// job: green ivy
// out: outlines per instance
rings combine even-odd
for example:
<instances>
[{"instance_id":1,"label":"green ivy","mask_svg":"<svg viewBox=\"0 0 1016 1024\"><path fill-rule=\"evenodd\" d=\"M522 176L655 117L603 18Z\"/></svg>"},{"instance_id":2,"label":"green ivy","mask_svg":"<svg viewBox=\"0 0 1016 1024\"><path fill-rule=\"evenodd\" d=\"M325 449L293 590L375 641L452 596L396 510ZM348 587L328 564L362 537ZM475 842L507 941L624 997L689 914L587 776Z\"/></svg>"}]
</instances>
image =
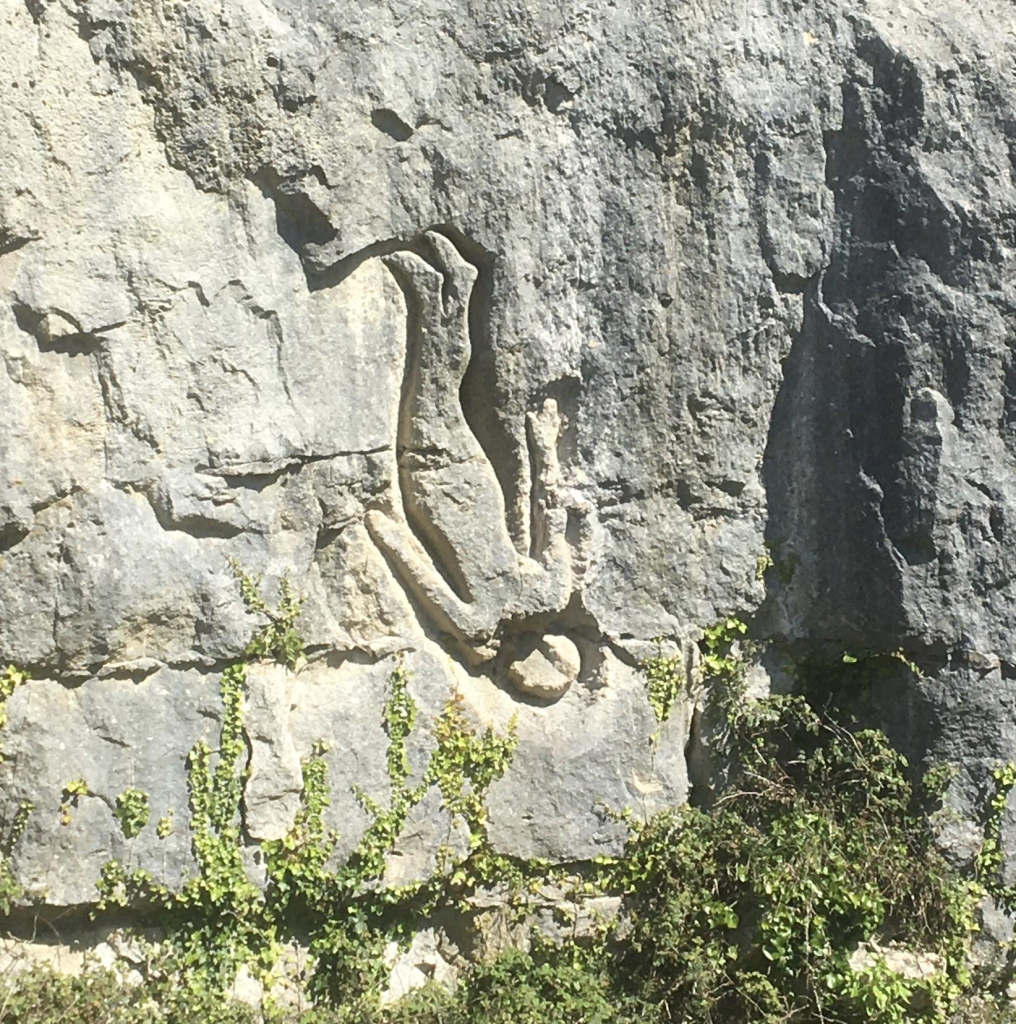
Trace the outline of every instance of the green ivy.
<instances>
[{"instance_id":1,"label":"green ivy","mask_svg":"<svg viewBox=\"0 0 1016 1024\"><path fill-rule=\"evenodd\" d=\"M679 652L667 657L662 653L662 640L657 640L658 652L656 656L645 660L641 667L647 685L648 699L657 720L661 724L668 719L675 703L684 689L683 661Z\"/></svg>"},{"instance_id":2,"label":"green ivy","mask_svg":"<svg viewBox=\"0 0 1016 1024\"><path fill-rule=\"evenodd\" d=\"M116 799L114 815L119 822L124 838L133 839L139 834L148 822L150 814L149 794L137 789L129 788L118 795Z\"/></svg>"},{"instance_id":3,"label":"green ivy","mask_svg":"<svg viewBox=\"0 0 1016 1024\"><path fill-rule=\"evenodd\" d=\"M765 553L758 558L756 568L756 578L762 580L770 569L775 568L780 583L785 586L789 586L793 579L798 565L798 557L792 552L786 554L781 551L782 545L777 541L768 539L765 543Z\"/></svg>"},{"instance_id":4,"label":"green ivy","mask_svg":"<svg viewBox=\"0 0 1016 1024\"><path fill-rule=\"evenodd\" d=\"M714 680L718 679L733 680L741 677L743 673L743 662L735 650L735 646L747 632L747 624L734 617L728 617L705 629L701 645L703 671L706 678ZM725 700L724 705L730 704Z\"/></svg>"},{"instance_id":5,"label":"green ivy","mask_svg":"<svg viewBox=\"0 0 1016 1024\"><path fill-rule=\"evenodd\" d=\"M623 896L627 909L619 924L606 925L591 941L557 944L536 940L528 952L514 950L468 971L452 994L424 991L377 1020L441 1024L536 1024L543 1021L660 1024L677 1021L701 1024L820 1022L893 1024L988 1019L962 1016L962 995L973 987L967 961L981 887L953 872L936 851L923 809L928 795L910 786L907 763L878 731L843 727L802 701L767 697L754 710L732 709L728 723L736 758L728 785L712 809L682 808L633 825L624 855L588 865L584 890ZM926 978L906 978L878 956L865 966L851 966L851 955L865 942L917 951L939 966Z\"/></svg>"},{"instance_id":6,"label":"green ivy","mask_svg":"<svg viewBox=\"0 0 1016 1024\"><path fill-rule=\"evenodd\" d=\"M1004 816L1010 795L1016 785L1016 764L1009 762L998 766L992 772L994 787L985 810L982 841L976 860L976 876L994 898L1010 912L1016 909L1016 887L1005 885L1001 878L1004 856L1001 837Z\"/></svg>"},{"instance_id":7,"label":"green ivy","mask_svg":"<svg viewBox=\"0 0 1016 1024\"><path fill-rule=\"evenodd\" d=\"M0 672L0 732L7 724L6 704L16 688L28 680L29 676L27 672L18 669L13 665L9 665ZM0 761L4 760L2 745L0 745Z\"/></svg>"},{"instance_id":8,"label":"green ivy","mask_svg":"<svg viewBox=\"0 0 1016 1024\"><path fill-rule=\"evenodd\" d=\"M434 724L435 747L416 785L409 785L412 770L406 744L418 722L418 710L409 690L410 676L399 659L392 671L381 716L387 733L388 800L383 804L358 791L357 796L370 820L346 863L332 864L339 835L325 825L324 814L330 803L326 746L318 741L304 762L300 808L286 837L259 844L266 867L266 885L259 889L245 875L241 804L248 772L243 731L246 664L227 667L219 683L223 710L217 750L200 741L188 758L190 823L197 873L175 893L156 883L148 872L111 861L104 866L99 883L100 908L134 905L159 907L153 919L167 934L161 948L163 967L199 990L225 990L242 964L269 980L283 942L299 936L308 946L315 967L307 988L324 1004L373 1006L384 979L383 950L388 941L406 936L411 923L429 913L453 890L460 899L465 873L475 885L501 871L507 862L488 851L484 799L488 789L507 769L516 744L514 722L503 737L490 728L480 732L470 725L460 696L452 697ZM432 788L437 788L450 815L465 822L470 834L467 872L454 862L440 879L397 887L382 884L387 863L409 814ZM148 798L129 790L117 804L131 810L131 827L140 830L148 820ZM169 825L159 822L160 836Z\"/></svg>"},{"instance_id":9,"label":"green ivy","mask_svg":"<svg viewBox=\"0 0 1016 1024\"><path fill-rule=\"evenodd\" d=\"M404 789L405 782L411 771L406 746L406 742L415 727L417 718L417 709L408 689L408 675L400 659L389 678L390 694L385 704L383 716L389 740L387 755L388 776L393 786L400 791Z\"/></svg>"},{"instance_id":10,"label":"green ivy","mask_svg":"<svg viewBox=\"0 0 1016 1024\"><path fill-rule=\"evenodd\" d=\"M9 914L12 906L23 894L23 889L13 873L10 860L14 848L25 832L33 806L30 801L21 801L0 835L0 917ZM28 680L28 673L9 664L0 674L0 739L7 722L6 705L16 688ZM2 743L0 743L0 763L4 760Z\"/></svg>"},{"instance_id":11,"label":"green ivy","mask_svg":"<svg viewBox=\"0 0 1016 1024\"><path fill-rule=\"evenodd\" d=\"M169 934L166 948L174 967L186 977L204 979L201 984L227 985L241 964L260 956L273 937L257 911L263 898L259 889L248 880L244 866L240 806L247 773L243 735L244 688L248 669L243 663L226 668L219 683L223 710L217 754L203 740L194 745L187 760L192 848L199 872L174 893L156 883L144 869L130 869L115 859L104 866L98 886L100 895L99 908L136 904L161 906L160 922ZM148 796L131 789L119 797L117 805L126 836L136 835L149 819Z\"/></svg>"},{"instance_id":12,"label":"green ivy","mask_svg":"<svg viewBox=\"0 0 1016 1024\"><path fill-rule=\"evenodd\" d=\"M34 807L30 801L21 801L0 840L0 916L5 916L10 913L12 906L23 894L23 888L16 878L11 867L10 858L14 848L23 835Z\"/></svg>"},{"instance_id":13,"label":"green ivy","mask_svg":"<svg viewBox=\"0 0 1016 1024\"><path fill-rule=\"evenodd\" d=\"M77 778L68 782L62 791L59 809L61 817L61 824L66 827L72 821L71 810L77 807L80 798L89 795L90 791L87 782L83 779Z\"/></svg>"},{"instance_id":14,"label":"green ivy","mask_svg":"<svg viewBox=\"0 0 1016 1024\"><path fill-rule=\"evenodd\" d=\"M881 732L846 723L800 694L750 700L745 696L746 658L754 654L746 622L729 617L706 630L701 644L703 689L728 769L711 808L685 807L641 821L621 810L630 832L623 855L562 867L505 857L489 842L486 796L508 769L518 744L514 722L503 732L474 726L462 696L454 694L432 724L433 747L425 763L412 764L409 740L421 726L409 671L395 660L380 717L387 735L387 798L356 793L368 820L352 853L340 863L337 832L329 827L328 749L319 741L303 762L300 807L286 837L259 845L267 876L262 888L247 878L241 799L248 772L243 734L246 664L230 666L220 680L222 715L217 746L196 743L188 762L190 825L197 873L174 894L141 871L111 860L102 870L102 905L144 907L166 937L146 966L146 984L137 996L113 990L103 971L52 984L53 999L75 1006L79 1021L246 1022L246 1011L223 1000L240 965L247 965L268 984L283 946L298 939L311 953L309 992L315 1007L299 1017L303 1024L709 1024L818 1022L896 1024L955 1020L973 988L969 951L977 905L987 890L1003 902L1013 897L1001 883L1001 824L1016 765L996 769L975 877L963 877L945 863L935 847L928 815L946 791L953 769L936 765L917 786L909 766ZM381 1006L378 995L386 980L383 949L441 914L473 915L469 897L484 886L505 888L523 922L529 890L553 880L574 898L619 896L625 911L582 937L555 943L535 932L527 949L513 949L469 968L451 992L430 986L395 1005ZM433 790L470 837L463 853L444 851L433 878L396 887L384 875L411 812ZM647 665L647 686L658 721L665 721L679 695L680 664ZM15 1006L17 1024L44 1022L41 971L0 994ZM867 652L828 663L830 693L841 684L836 675L907 659ZM886 951L895 947L920 953L935 968L925 978L909 978L892 969ZM148 821L148 803L132 797L130 820L139 831ZM862 965L851 961L860 947L875 951Z\"/></svg>"},{"instance_id":15,"label":"green ivy","mask_svg":"<svg viewBox=\"0 0 1016 1024\"><path fill-rule=\"evenodd\" d=\"M487 815L484 799L490 786L506 772L518 743L516 719L512 719L504 736L499 736L489 725L480 735L467 724L462 696L457 692L447 704L436 724L437 747L431 759L424 777L424 786L437 785L443 799L443 806L449 810L454 820L463 820L469 831L471 850L479 849L487 843Z\"/></svg>"},{"instance_id":16,"label":"green ivy","mask_svg":"<svg viewBox=\"0 0 1016 1024\"><path fill-rule=\"evenodd\" d=\"M889 662L892 669L891 662L895 661L906 667L912 675L918 679L924 679L923 671L918 664L907 656L904 650L900 648L891 652L887 652L865 649L858 651L846 651L841 656L842 664L847 665L861 665L870 666Z\"/></svg>"},{"instance_id":17,"label":"green ivy","mask_svg":"<svg viewBox=\"0 0 1016 1024\"><path fill-rule=\"evenodd\" d=\"M356 795L370 820L347 863L328 873L323 865L334 844L334 835L324 834L314 808L322 806L324 780L315 772L305 779L303 803L311 830L310 841L291 841L283 885L299 891L302 922L311 922L309 945L319 967L310 990L330 1005L373 1006L386 974L380 954L389 941L407 938L416 924L497 870L486 836L485 795L491 784L505 773L516 745L514 721L503 737L490 728L478 733L468 722L460 695L452 696L434 725L436 746L416 786L407 784L412 774L406 744L419 715L409 691L409 674L398 661L391 675L383 715L388 738L387 761L390 790L386 806L359 791ZM462 861L446 858L436 879L399 886L382 884L387 863L411 811L436 786L450 815L465 822L469 834L468 853ZM277 872L278 859L270 857L270 871Z\"/></svg>"},{"instance_id":18,"label":"green ivy","mask_svg":"<svg viewBox=\"0 0 1016 1024\"><path fill-rule=\"evenodd\" d=\"M295 624L301 615L304 598L296 595L288 578L283 576L279 585L279 599L276 607L272 608L261 593L262 573L248 574L236 558L230 558L229 564L239 584L242 601L249 613L267 618L268 622L257 628L250 640L245 651L247 658L277 661L294 671L304 654L305 644Z\"/></svg>"}]
</instances>

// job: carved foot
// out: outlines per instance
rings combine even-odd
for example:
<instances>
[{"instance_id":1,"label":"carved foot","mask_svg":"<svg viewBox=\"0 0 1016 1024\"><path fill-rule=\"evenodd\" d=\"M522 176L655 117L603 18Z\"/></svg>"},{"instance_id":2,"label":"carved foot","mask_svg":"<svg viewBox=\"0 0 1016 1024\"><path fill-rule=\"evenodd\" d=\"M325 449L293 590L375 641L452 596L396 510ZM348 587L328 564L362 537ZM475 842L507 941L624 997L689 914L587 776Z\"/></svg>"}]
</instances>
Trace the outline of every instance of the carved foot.
<instances>
[{"instance_id":1,"label":"carved foot","mask_svg":"<svg viewBox=\"0 0 1016 1024\"><path fill-rule=\"evenodd\" d=\"M521 693L546 700L558 700L578 678L581 665L579 652L575 644L566 637L552 634L543 636L526 656L515 660L509 665L508 676L513 684Z\"/></svg>"}]
</instances>

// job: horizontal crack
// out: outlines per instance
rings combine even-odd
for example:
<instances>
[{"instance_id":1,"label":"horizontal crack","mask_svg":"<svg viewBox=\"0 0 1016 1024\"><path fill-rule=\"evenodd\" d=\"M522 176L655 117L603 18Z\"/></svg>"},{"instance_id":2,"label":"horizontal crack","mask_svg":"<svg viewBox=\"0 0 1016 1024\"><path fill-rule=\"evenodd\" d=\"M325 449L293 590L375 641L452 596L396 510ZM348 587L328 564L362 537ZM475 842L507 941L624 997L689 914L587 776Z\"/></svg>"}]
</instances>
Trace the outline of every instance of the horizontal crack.
<instances>
[{"instance_id":1,"label":"horizontal crack","mask_svg":"<svg viewBox=\"0 0 1016 1024\"><path fill-rule=\"evenodd\" d=\"M199 474L218 477L228 480L241 477L273 477L294 469L318 462L326 461L338 458L376 455L391 450L391 445L384 445L367 449L340 450L328 453L297 455L276 461L256 461L220 466L199 466L195 469Z\"/></svg>"}]
</instances>

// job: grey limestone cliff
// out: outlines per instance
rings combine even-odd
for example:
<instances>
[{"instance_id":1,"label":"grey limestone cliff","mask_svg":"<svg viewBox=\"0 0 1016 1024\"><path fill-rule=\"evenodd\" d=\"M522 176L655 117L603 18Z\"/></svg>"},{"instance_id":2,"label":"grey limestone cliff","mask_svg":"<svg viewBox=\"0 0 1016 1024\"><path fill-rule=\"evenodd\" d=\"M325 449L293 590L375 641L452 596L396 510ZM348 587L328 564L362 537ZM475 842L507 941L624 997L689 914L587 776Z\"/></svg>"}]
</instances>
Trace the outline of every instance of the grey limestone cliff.
<instances>
[{"instance_id":1,"label":"grey limestone cliff","mask_svg":"<svg viewBox=\"0 0 1016 1024\"><path fill-rule=\"evenodd\" d=\"M351 850L366 819L352 788L386 799L383 695L400 651L422 716L409 753L418 770L432 741L429 722L456 691L474 720L501 728L518 715L519 750L489 798L491 839L500 851L569 861L617 850L624 828L602 809L680 804L709 779L692 700L658 729L638 665L663 636L695 671L695 642L716 618L735 613L788 648L903 650L926 674L885 681L870 710L912 754L962 765L952 801L969 814L986 768L1016 754L1016 10L1008 0L696 0L578 3L250 0L0 0L0 658L32 672L9 702L0 801L36 804L15 860L22 882L54 907L91 903L101 863L125 855L171 885L190 871L185 757L197 739L216 737L221 669L241 655L252 628L228 560L263 574L269 595L285 575L303 592L307 662L296 672L259 666L249 678L245 823L251 840L281 836L297 809L301 761L318 738L329 741L334 823ZM437 800L422 804L390 873L407 880L430 870L437 847L462 840ZM128 786L149 792L154 817L176 810L174 834L125 840L110 808ZM57 812L63 786L79 776L89 784L68 826Z\"/></svg>"}]
</instances>

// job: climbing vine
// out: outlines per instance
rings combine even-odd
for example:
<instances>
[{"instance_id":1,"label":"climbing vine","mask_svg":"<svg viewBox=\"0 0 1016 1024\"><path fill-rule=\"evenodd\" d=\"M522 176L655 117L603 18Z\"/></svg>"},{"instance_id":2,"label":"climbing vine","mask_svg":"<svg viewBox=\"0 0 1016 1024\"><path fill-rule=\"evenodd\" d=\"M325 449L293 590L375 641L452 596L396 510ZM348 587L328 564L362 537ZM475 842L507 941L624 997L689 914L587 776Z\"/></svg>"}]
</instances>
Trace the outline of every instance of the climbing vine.
<instances>
[{"instance_id":1,"label":"climbing vine","mask_svg":"<svg viewBox=\"0 0 1016 1024\"><path fill-rule=\"evenodd\" d=\"M25 832L33 806L30 801L21 801L0 833L0 915L8 915L13 904L22 894L22 888L15 877L10 862L12 851ZM0 763L4 760L2 741L2 733L7 723L6 705L16 688L28 680L28 673L8 664L0 673Z\"/></svg>"},{"instance_id":2,"label":"climbing vine","mask_svg":"<svg viewBox=\"0 0 1016 1024\"><path fill-rule=\"evenodd\" d=\"M238 560L231 557L229 564L239 585L242 600L249 613L268 620L255 630L245 650L247 658L275 660L294 670L304 654L304 642L297 627L297 621L301 615L304 598L295 593L288 577L283 576L279 585L279 599L274 609L261 592L262 573L248 574Z\"/></svg>"},{"instance_id":3,"label":"climbing vine","mask_svg":"<svg viewBox=\"0 0 1016 1024\"><path fill-rule=\"evenodd\" d=\"M984 834L976 860L976 876L990 894L1004 907L1011 912L1016 909L1016 886L1007 885L1002 881L1001 874L1004 858L1001 836L1004 816L1010 795L1016 786L1016 764L1010 762L997 766L992 773L993 789L986 807L983 826Z\"/></svg>"},{"instance_id":4,"label":"climbing vine","mask_svg":"<svg viewBox=\"0 0 1016 1024\"><path fill-rule=\"evenodd\" d=\"M18 805L12 818L7 825L0 846L0 917L9 914L12 906L23 894L23 890L13 873L10 863L10 858L14 848L23 835L27 827L30 815L34 808L30 801L22 801Z\"/></svg>"},{"instance_id":5,"label":"climbing vine","mask_svg":"<svg viewBox=\"0 0 1016 1024\"><path fill-rule=\"evenodd\" d=\"M72 818L72 809L76 808L81 798L89 795L90 791L87 783L84 779L76 778L68 782L63 788L59 810L61 817L61 825L66 826L70 825Z\"/></svg>"},{"instance_id":6,"label":"climbing vine","mask_svg":"<svg viewBox=\"0 0 1016 1024\"><path fill-rule=\"evenodd\" d=\"M158 952L159 970L182 978L197 992L224 990L242 965L270 984L284 943L298 939L306 945L314 966L307 987L315 998L334 1005L368 1005L375 1001L384 976L383 950L390 941L403 939L417 921L464 886L491 877L508 862L488 849L484 800L489 787L506 772L517 741L513 721L504 735L472 727L460 696L453 695L433 725L435 746L415 781L407 743L418 724L419 710L410 692L410 674L398 658L389 677L382 715L387 741L388 794L384 803L359 790L354 794L369 819L356 846L342 864L333 862L339 834L324 823L330 800L326 745L319 740L303 763L300 807L285 837L258 844L265 866L265 883L259 887L247 875L242 817L243 790L249 775L243 731L248 662L227 666L220 679L221 723L216 748L200 740L188 755L189 826L197 872L175 892L155 882L149 872L112 860L102 867L98 911L131 905L157 908L152 919L166 934ZM399 886L384 883L386 867L411 811L435 788L449 816L464 823L469 838L465 854L444 861L444 875ZM290 665L303 640L289 634L300 608L284 583L280 605L247 648L247 657L271 657ZM132 789L118 796L115 812L126 838L135 838L149 821L148 794ZM264 613L268 605L257 590L260 580L234 566L248 609ZM172 823L167 816L157 826L159 837L167 835Z\"/></svg>"},{"instance_id":7,"label":"climbing vine","mask_svg":"<svg viewBox=\"0 0 1016 1024\"><path fill-rule=\"evenodd\" d=\"M18 669L13 665L9 665L0 672L0 732L4 729L7 723L6 704L16 688L28 679L28 673ZM3 761L3 748L0 744L0 761Z\"/></svg>"},{"instance_id":8,"label":"climbing vine","mask_svg":"<svg viewBox=\"0 0 1016 1024\"><path fill-rule=\"evenodd\" d=\"M680 697L684 688L683 662L679 652L668 656L663 653L661 640L657 639L658 651L656 655L643 661L641 667L646 683L649 702L658 723L663 723L668 719L674 705Z\"/></svg>"},{"instance_id":9,"label":"climbing vine","mask_svg":"<svg viewBox=\"0 0 1016 1024\"><path fill-rule=\"evenodd\" d=\"M303 762L299 810L284 837L257 845L265 877L259 885L248 877L251 842L244 836L242 798L249 771L244 733L247 661L226 668L219 683L222 712L216 745L198 742L188 758L189 820L196 872L177 892L161 886L146 872L113 860L102 869L100 907L135 906L164 933L160 947L150 949L146 986L135 999L98 972L90 982L49 980L49 994L117 1010L111 1021L244 1021L244 1010L221 1000L242 965L264 982L269 995L264 1021L291 1019L272 1010L271 995L284 947L298 941L310 954L305 987L316 1007L303 1021L444 1024L641 1024L811 1021L943 1024L960 1012L973 985L969 954L978 903L987 891L1004 903L1014 898L1000 881L1002 816L1016 780L1016 765L997 768L974 877L963 877L948 866L935 848L929 821L952 776L948 766L933 767L921 784L882 733L843 720L799 694L747 699L745 661L756 653L746 622L729 616L705 631L701 644L701 688L727 770L709 808L684 807L641 821L624 807L610 811L630 827L624 854L561 867L499 854L488 839L487 794L508 769L517 746L516 726L477 728L462 697L454 693L430 727L431 749L415 763L410 741L423 726L409 670L396 658L388 679L380 718L386 733L387 796L355 792L367 819L350 854L339 857L340 834L330 826L329 748L319 740ZM492 885L515 907L515 925L530 921L531 891L552 882L566 896L559 917L574 920L584 900L620 899L623 910L562 941L535 930L524 945L473 965L451 990L429 987L386 1007L378 1000L387 976L385 950L442 914L474 915L470 897ZM442 850L435 874L398 885L385 876L411 813L432 792L467 839L459 850ZM658 723L666 721L687 685L679 657L662 657L645 664L647 693ZM46 1021L41 973L4 995L20 1023ZM149 826L148 795L129 788L116 801L115 815L129 841ZM887 660L915 670L902 652L836 658L846 673L881 669ZM289 661L297 646L265 638L246 655ZM898 952L920 958L925 968L909 975L893 966ZM66 804L89 793L85 780L75 779L63 791ZM169 813L155 825L160 839L171 833Z\"/></svg>"},{"instance_id":10,"label":"climbing vine","mask_svg":"<svg viewBox=\"0 0 1016 1024\"><path fill-rule=\"evenodd\" d=\"M147 793L134 788L130 788L117 795L114 814L120 824L124 838L133 839L138 835L148 822L150 815L149 797ZM87 795L87 789L81 795Z\"/></svg>"}]
</instances>

